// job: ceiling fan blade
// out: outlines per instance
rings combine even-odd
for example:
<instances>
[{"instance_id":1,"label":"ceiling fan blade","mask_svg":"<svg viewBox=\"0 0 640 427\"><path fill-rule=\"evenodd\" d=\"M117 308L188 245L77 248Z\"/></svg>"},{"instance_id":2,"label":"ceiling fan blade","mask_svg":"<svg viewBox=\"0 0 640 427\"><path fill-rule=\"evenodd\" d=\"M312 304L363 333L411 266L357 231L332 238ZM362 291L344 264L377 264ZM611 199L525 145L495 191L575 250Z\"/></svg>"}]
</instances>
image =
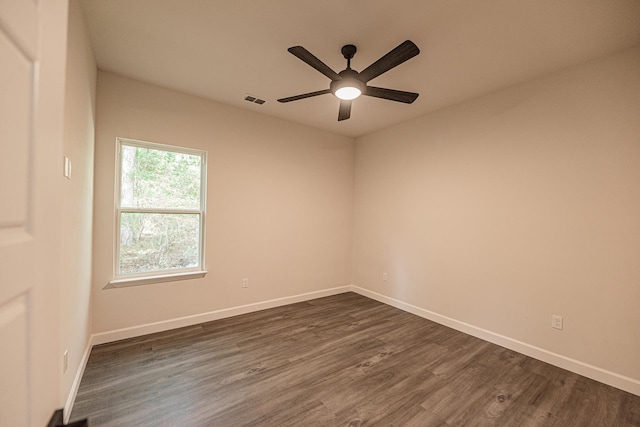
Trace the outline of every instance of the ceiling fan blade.
<instances>
[{"instance_id":1,"label":"ceiling fan blade","mask_svg":"<svg viewBox=\"0 0 640 427\"><path fill-rule=\"evenodd\" d=\"M419 95L418 93L408 92L390 89L368 86L365 90L363 94L368 96L380 98L410 104L414 102Z\"/></svg>"},{"instance_id":2,"label":"ceiling fan blade","mask_svg":"<svg viewBox=\"0 0 640 427\"><path fill-rule=\"evenodd\" d=\"M340 103L338 118L338 121L341 121L346 120L350 118L351 106L352 103L351 100L341 100Z\"/></svg>"},{"instance_id":3,"label":"ceiling fan blade","mask_svg":"<svg viewBox=\"0 0 640 427\"><path fill-rule=\"evenodd\" d=\"M277 101L283 103L299 100L316 96L331 93L329 89L324 89L326 90L323 90L307 93L289 97L285 98L278 99Z\"/></svg>"},{"instance_id":4,"label":"ceiling fan blade","mask_svg":"<svg viewBox=\"0 0 640 427\"><path fill-rule=\"evenodd\" d=\"M411 40L407 40L398 46L379 59L364 70L359 75L360 79L366 83L367 82L421 53L419 49Z\"/></svg>"},{"instance_id":5,"label":"ceiling fan blade","mask_svg":"<svg viewBox=\"0 0 640 427\"><path fill-rule=\"evenodd\" d=\"M301 46L295 46L288 49L288 51L315 69L326 76L333 81L340 78L338 74L316 57L303 47Z\"/></svg>"}]
</instances>

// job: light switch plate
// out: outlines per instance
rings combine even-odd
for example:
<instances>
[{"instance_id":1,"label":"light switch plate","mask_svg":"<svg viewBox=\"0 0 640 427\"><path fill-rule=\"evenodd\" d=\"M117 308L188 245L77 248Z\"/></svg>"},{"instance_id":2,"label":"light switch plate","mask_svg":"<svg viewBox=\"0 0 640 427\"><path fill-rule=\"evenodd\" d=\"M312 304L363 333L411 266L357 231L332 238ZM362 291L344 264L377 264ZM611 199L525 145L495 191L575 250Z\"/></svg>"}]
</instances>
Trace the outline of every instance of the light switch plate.
<instances>
[{"instance_id":1,"label":"light switch plate","mask_svg":"<svg viewBox=\"0 0 640 427\"><path fill-rule=\"evenodd\" d=\"M64 176L68 179L70 179L71 175L71 168L72 168L71 164L71 160L66 156L64 156Z\"/></svg>"}]
</instances>

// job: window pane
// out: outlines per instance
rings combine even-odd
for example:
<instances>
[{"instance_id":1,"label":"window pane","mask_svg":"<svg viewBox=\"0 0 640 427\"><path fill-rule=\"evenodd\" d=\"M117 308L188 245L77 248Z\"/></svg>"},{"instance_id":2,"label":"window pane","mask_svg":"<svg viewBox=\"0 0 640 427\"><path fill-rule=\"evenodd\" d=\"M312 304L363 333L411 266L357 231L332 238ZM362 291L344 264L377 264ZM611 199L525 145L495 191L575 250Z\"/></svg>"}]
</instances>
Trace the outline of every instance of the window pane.
<instances>
[{"instance_id":1,"label":"window pane","mask_svg":"<svg viewBox=\"0 0 640 427\"><path fill-rule=\"evenodd\" d=\"M200 209L201 163L201 156L132 146L122 145L121 158L122 156L121 206L127 208Z\"/></svg>"},{"instance_id":2,"label":"window pane","mask_svg":"<svg viewBox=\"0 0 640 427\"><path fill-rule=\"evenodd\" d=\"M199 266L200 214L123 213L121 215L120 256L120 274L129 274L163 270L190 268Z\"/></svg>"}]
</instances>

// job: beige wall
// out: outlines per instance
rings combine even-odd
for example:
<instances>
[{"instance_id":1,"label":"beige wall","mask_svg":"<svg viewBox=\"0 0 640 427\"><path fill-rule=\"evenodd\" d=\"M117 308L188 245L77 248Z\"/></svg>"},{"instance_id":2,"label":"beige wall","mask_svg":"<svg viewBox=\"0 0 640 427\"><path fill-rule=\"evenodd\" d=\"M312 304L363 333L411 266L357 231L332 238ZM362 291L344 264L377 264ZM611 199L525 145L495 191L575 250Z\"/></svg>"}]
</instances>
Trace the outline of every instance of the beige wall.
<instances>
[{"instance_id":1,"label":"beige wall","mask_svg":"<svg viewBox=\"0 0 640 427\"><path fill-rule=\"evenodd\" d=\"M338 136L154 86L104 72L98 72L95 183L93 277L94 332L98 333L320 290L350 284L353 189L354 140L350 138ZM206 267L209 272L206 278L115 289L102 289L112 277L113 260L114 172L116 136L207 150L208 154L208 176L206 248ZM249 288L243 289L241 284L244 277L249 278Z\"/></svg>"},{"instance_id":2,"label":"beige wall","mask_svg":"<svg viewBox=\"0 0 640 427\"><path fill-rule=\"evenodd\" d=\"M70 180L63 179L62 185L63 195L60 307L60 355L69 350L69 362L67 372L63 374L61 385L61 395L64 400L68 396L91 333L91 315L90 311L92 231L95 94L97 71L81 8L78 0L72 0L69 5L66 78L64 116L64 134L63 153L72 161L72 174Z\"/></svg>"},{"instance_id":3,"label":"beige wall","mask_svg":"<svg viewBox=\"0 0 640 427\"><path fill-rule=\"evenodd\" d=\"M358 139L356 146L353 284L477 327L640 381L640 66L640 49L636 49L467 102ZM562 332L550 328L551 314L564 315L565 327ZM383 272L389 273L389 281L382 281Z\"/></svg>"}]
</instances>

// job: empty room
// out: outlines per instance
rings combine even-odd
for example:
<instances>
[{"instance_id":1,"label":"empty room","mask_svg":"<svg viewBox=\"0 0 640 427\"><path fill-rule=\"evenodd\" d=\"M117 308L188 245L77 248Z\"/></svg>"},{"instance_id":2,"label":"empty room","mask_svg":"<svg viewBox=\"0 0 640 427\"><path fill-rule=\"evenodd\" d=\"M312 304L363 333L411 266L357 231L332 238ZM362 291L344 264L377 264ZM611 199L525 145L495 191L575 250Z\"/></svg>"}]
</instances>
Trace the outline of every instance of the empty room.
<instances>
[{"instance_id":1,"label":"empty room","mask_svg":"<svg viewBox=\"0 0 640 427\"><path fill-rule=\"evenodd\" d=\"M5 0L0 6L1 119L0 184L0 426L294 426L640 426L640 3L636 0L337 1L251 0Z\"/></svg>"}]
</instances>

